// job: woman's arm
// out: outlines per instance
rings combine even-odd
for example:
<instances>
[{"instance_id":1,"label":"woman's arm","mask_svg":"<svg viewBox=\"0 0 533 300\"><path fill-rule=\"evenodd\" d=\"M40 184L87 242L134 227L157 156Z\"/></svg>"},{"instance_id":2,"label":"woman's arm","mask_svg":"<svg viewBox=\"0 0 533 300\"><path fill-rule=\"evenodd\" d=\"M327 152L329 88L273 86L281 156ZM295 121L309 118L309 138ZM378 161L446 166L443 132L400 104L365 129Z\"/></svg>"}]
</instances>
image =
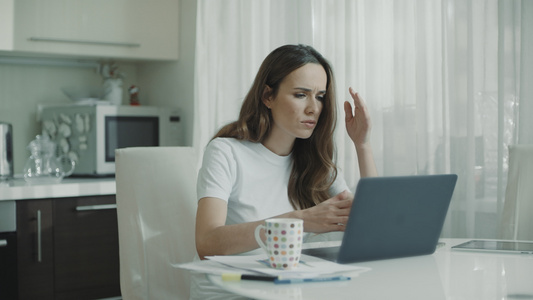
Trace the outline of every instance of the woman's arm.
<instances>
[{"instance_id":1,"label":"woman's arm","mask_svg":"<svg viewBox=\"0 0 533 300\"><path fill-rule=\"evenodd\" d=\"M344 106L346 127L348 134L354 143L356 149L361 177L370 177L378 175L374 160L373 153L370 143L371 120L366 106L363 100L359 97L358 93L355 93L351 87L349 90L355 108L352 113L352 105L347 101L345 101Z\"/></svg>"},{"instance_id":2,"label":"woman's arm","mask_svg":"<svg viewBox=\"0 0 533 300\"><path fill-rule=\"evenodd\" d=\"M377 170L374 162L373 153L370 144L366 145L356 146L356 149L361 178L362 177L373 177L378 176Z\"/></svg>"},{"instance_id":3,"label":"woman's arm","mask_svg":"<svg viewBox=\"0 0 533 300\"><path fill-rule=\"evenodd\" d=\"M199 257L203 260L205 256L216 255L230 255L250 251L258 247L254 237L254 231L257 226L263 223L262 220L251 222L232 225L225 225L227 210L227 204L224 200L210 197L199 199L196 220L196 228L195 232L196 246Z\"/></svg>"},{"instance_id":4,"label":"woman's arm","mask_svg":"<svg viewBox=\"0 0 533 300\"><path fill-rule=\"evenodd\" d=\"M227 210L227 203L223 200L217 198L207 197L199 200L198 205L196 221L196 231L195 236L198 255L203 260L205 256L218 255L228 255L237 254L253 250L259 248L254 236L255 228L259 225L264 223L264 220L231 225L225 225ZM351 194L345 191L328 200L323 202L318 205L308 209L294 211L274 217L287 218L298 218L304 220L304 231L319 233L335 231L344 231L344 224L346 224L351 206L352 198Z\"/></svg>"}]
</instances>

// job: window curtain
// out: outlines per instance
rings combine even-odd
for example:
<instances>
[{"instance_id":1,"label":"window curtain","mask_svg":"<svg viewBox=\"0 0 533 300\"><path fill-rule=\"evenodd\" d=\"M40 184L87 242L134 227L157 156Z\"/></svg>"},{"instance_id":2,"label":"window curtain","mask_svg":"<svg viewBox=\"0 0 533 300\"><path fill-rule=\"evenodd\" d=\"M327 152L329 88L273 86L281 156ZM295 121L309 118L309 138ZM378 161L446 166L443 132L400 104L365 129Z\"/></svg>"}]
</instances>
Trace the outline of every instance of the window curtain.
<instances>
[{"instance_id":1,"label":"window curtain","mask_svg":"<svg viewBox=\"0 0 533 300\"><path fill-rule=\"evenodd\" d=\"M507 173L508 145L518 143L525 142L529 135L518 120L533 113L533 109L520 103L526 97L520 83L525 70L520 67L525 55L521 43L524 17L533 18L529 3L524 6L521 0L316 0L198 0L195 75L195 120L193 144L200 152L221 126L237 118L241 104L263 59L274 49L281 45L302 43L313 46L331 62L335 73L338 102L338 123L335 137L337 148L337 164L353 190L359 178L355 149L344 128L343 100L350 100L348 92L350 86L358 91L369 107L372 119L372 142L379 173L383 176L456 173L459 177L443 232L443 237L495 238L503 204Z\"/></svg>"}]
</instances>

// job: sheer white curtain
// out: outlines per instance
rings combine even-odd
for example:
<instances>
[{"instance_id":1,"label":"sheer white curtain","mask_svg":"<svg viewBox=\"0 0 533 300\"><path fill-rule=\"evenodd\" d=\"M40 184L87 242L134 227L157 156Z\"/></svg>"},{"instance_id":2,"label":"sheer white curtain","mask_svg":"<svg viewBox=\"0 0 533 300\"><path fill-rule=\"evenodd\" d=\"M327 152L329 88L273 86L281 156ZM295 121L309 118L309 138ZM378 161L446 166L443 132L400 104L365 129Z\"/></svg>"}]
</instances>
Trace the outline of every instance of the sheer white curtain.
<instances>
[{"instance_id":1,"label":"sheer white curtain","mask_svg":"<svg viewBox=\"0 0 533 300\"><path fill-rule=\"evenodd\" d=\"M300 43L312 45L332 63L337 81L339 117L336 135L338 162L349 184L354 188L358 177L354 146L344 132L342 102L350 98L347 91L350 85L358 91L369 106L373 122L372 141L379 173L386 176L417 174L458 173L459 179L443 234L448 237L495 238L505 189L508 144L517 143L519 114L526 115L525 105L520 106L521 48L522 1L472 0L344 0L198 0L195 90L195 113L194 144L200 152L220 126L237 118L242 101L264 57L279 45Z\"/></svg>"}]
</instances>

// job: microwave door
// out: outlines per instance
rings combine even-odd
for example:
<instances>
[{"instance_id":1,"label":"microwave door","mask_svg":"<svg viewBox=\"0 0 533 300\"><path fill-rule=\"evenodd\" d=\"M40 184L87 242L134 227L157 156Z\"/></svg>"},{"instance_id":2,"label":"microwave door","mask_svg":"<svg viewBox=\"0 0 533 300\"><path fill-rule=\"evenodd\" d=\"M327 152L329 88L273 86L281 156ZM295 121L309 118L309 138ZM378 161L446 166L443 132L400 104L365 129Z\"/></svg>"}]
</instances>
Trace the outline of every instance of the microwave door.
<instances>
[{"instance_id":1,"label":"microwave door","mask_svg":"<svg viewBox=\"0 0 533 300\"><path fill-rule=\"evenodd\" d=\"M103 140L100 144L101 158L97 160L102 163L99 167L99 172L111 173L115 172L115 149L134 147L148 147L160 145L159 136L159 116L142 116L110 115L104 117L103 128Z\"/></svg>"}]
</instances>

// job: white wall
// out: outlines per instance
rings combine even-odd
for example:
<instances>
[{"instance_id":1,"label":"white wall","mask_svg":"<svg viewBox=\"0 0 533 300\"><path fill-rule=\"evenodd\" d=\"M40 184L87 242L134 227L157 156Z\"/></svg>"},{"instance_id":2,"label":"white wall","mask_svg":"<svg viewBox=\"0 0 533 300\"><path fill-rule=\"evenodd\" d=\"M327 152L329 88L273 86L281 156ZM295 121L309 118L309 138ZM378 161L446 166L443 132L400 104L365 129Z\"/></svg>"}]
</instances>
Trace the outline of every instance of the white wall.
<instances>
[{"instance_id":1,"label":"white wall","mask_svg":"<svg viewBox=\"0 0 533 300\"><path fill-rule=\"evenodd\" d=\"M182 122L184 130L184 139L185 145L192 145L194 106L194 71L195 49L196 25L196 0L180 0L179 40L179 58L177 62L165 63L150 63L140 64L138 70L138 76L142 89L140 96L146 97L151 104L165 106L178 106L182 112Z\"/></svg>"}]
</instances>

